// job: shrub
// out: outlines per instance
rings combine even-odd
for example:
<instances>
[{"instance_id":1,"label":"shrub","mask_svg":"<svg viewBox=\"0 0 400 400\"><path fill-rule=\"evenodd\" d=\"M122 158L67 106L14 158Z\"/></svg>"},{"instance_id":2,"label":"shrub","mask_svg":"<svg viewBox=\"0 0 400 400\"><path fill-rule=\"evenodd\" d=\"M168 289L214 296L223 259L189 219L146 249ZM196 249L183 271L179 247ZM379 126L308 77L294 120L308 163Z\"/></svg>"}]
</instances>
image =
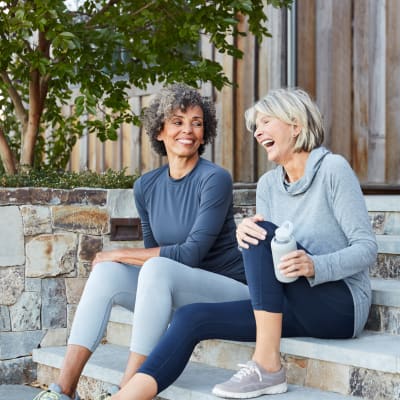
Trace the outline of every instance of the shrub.
<instances>
[{"instance_id":1,"label":"shrub","mask_svg":"<svg viewBox=\"0 0 400 400\"><path fill-rule=\"evenodd\" d=\"M120 188L132 188L135 181L139 175L126 175L126 169L117 172L110 169L102 173L90 171L78 172L71 172L47 169L38 170L22 171L15 175L0 174L0 187L44 187L64 189L72 189L80 187L101 188L107 189Z\"/></svg>"}]
</instances>

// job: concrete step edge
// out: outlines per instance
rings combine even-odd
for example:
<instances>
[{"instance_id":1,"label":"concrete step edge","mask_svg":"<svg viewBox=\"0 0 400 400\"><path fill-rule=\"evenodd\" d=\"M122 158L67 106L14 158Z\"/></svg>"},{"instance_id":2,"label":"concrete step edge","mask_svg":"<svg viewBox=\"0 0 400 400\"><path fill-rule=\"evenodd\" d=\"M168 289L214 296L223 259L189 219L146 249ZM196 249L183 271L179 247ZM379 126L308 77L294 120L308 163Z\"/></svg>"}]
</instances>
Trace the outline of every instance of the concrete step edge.
<instances>
[{"instance_id":1,"label":"concrete step edge","mask_svg":"<svg viewBox=\"0 0 400 400\"><path fill-rule=\"evenodd\" d=\"M378 252L381 254L386 254L399 255L400 253L400 235L376 235L376 238L378 246Z\"/></svg>"},{"instance_id":2,"label":"concrete step edge","mask_svg":"<svg viewBox=\"0 0 400 400\"><path fill-rule=\"evenodd\" d=\"M171 400L216 400L219 399L211 394L211 390L214 385L229 379L232 375L233 371L198 363L191 362L187 367L181 376L175 383L158 395L160 399ZM113 360L111 364L121 364L127 353L127 349L120 346L106 345L101 345L89 361L85 369L83 374L88 377L118 386L119 380L122 376L122 371L120 366L110 365L110 360ZM287 393L278 395L280 400L345 400L355 399L355 397L343 395L295 385L289 385L289 389ZM62 364L65 348L54 348L49 348L35 349L33 355L34 361L55 368L60 368ZM270 396L262 396L258 399L270 399ZM109 373L116 368L114 375Z\"/></svg>"},{"instance_id":3,"label":"concrete step edge","mask_svg":"<svg viewBox=\"0 0 400 400\"><path fill-rule=\"evenodd\" d=\"M400 212L400 195L364 195L364 197L368 211L373 211L371 212L377 211L386 212L384 211L393 212Z\"/></svg>"},{"instance_id":4,"label":"concrete step edge","mask_svg":"<svg viewBox=\"0 0 400 400\"><path fill-rule=\"evenodd\" d=\"M400 280L392 280L376 278L371 278L372 294L372 304L379 305L396 307L400 307Z\"/></svg>"}]
</instances>

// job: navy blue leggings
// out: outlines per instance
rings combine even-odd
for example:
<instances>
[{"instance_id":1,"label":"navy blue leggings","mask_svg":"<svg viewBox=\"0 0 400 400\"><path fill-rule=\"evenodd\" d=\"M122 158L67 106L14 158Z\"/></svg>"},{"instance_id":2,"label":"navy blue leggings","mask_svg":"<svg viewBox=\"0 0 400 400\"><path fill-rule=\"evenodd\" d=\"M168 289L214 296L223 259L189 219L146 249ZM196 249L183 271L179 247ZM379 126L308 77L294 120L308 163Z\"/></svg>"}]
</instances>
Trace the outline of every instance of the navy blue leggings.
<instances>
[{"instance_id":1,"label":"navy blue leggings","mask_svg":"<svg viewBox=\"0 0 400 400\"><path fill-rule=\"evenodd\" d=\"M354 328L354 307L351 294L346 284L342 281L328 282L311 288L306 278L302 277L296 281L285 285L275 279L270 244L276 226L267 222L260 223L268 232L267 239L256 246L252 246L247 250L243 250L244 263L251 296L251 300L217 303L200 303L187 305L177 310L168 329L142 366L138 371L152 376L157 381L159 393L175 381L184 369L196 344L203 340L212 339L219 339L254 342L256 338L256 327L253 310L266 310L272 312L283 313L282 337L303 336L335 339L352 337Z\"/></svg>"}]
</instances>

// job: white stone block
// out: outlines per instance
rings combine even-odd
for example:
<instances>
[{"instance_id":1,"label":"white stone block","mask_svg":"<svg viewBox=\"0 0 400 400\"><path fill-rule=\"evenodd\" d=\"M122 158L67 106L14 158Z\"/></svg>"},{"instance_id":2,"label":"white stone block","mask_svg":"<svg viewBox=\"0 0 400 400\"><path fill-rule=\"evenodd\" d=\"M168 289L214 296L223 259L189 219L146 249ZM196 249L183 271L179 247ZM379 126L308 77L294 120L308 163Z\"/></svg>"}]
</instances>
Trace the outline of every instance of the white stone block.
<instances>
[{"instance_id":1,"label":"white stone block","mask_svg":"<svg viewBox=\"0 0 400 400\"><path fill-rule=\"evenodd\" d=\"M138 212L134 200L133 189L113 189L108 191L107 208L109 214L111 218L134 218L138 217Z\"/></svg>"},{"instance_id":2,"label":"white stone block","mask_svg":"<svg viewBox=\"0 0 400 400\"><path fill-rule=\"evenodd\" d=\"M52 235L47 234L38 236L29 241L26 246L26 277L52 277L72 272L74 268L77 245L77 235L72 233L60 233Z\"/></svg>"},{"instance_id":3,"label":"white stone block","mask_svg":"<svg viewBox=\"0 0 400 400\"><path fill-rule=\"evenodd\" d=\"M0 241L1 245L0 248L0 266L14 266L25 264L24 240L22 218L18 206L2 206L0 209Z\"/></svg>"}]
</instances>

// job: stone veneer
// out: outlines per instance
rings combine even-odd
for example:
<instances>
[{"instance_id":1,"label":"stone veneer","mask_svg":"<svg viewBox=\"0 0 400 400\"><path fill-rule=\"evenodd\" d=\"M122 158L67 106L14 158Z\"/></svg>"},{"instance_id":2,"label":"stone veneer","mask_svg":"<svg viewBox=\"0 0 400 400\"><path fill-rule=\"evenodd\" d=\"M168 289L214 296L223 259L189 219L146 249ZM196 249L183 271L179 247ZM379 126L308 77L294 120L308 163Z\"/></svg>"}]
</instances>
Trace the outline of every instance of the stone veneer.
<instances>
[{"instance_id":1,"label":"stone veneer","mask_svg":"<svg viewBox=\"0 0 400 400\"><path fill-rule=\"evenodd\" d=\"M71 190L28 188L0 189L0 284L0 384L31 382L35 379L36 370L31 361L31 350L40 346L65 345L75 310L91 267L91 261L97 251L125 246L138 246L143 242L114 242L110 240L110 217L137 217L137 211L134 203L132 190L75 189Z\"/></svg>"}]
</instances>

